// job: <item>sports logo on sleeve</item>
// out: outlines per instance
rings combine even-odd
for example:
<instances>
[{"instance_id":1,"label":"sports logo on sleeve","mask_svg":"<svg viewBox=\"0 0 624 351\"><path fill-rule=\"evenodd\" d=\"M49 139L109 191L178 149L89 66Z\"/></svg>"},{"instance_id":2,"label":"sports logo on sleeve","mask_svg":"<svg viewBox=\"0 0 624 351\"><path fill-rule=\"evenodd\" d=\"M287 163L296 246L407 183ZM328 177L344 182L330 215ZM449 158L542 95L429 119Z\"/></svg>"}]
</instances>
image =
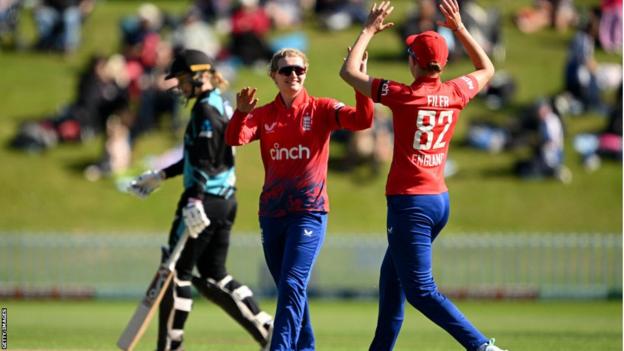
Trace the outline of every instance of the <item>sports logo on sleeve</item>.
<instances>
[{"instance_id":1,"label":"sports logo on sleeve","mask_svg":"<svg viewBox=\"0 0 624 351\"><path fill-rule=\"evenodd\" d=\"M469 90L474 90L474 88L475 88L472 80L466 76L462 76L461 79L466 83Z\"/></svg>"},{"instance_id":2,"label":"sports logo on sleeve","mask_svg":"<svg viewBox=\"0 0 624 351\"><path fill-rule=\"evenodd\" d=\"M383 82L380 88L381 96L387 96L389 93L389 81L383 81Z\"/></svg>"},{"instance_id":3,"label":"sports logo on sleeve","mask_svg":"<svg viewBox=\"0 0 624 351\"><path fill-rule=\"evenodd\" d=\"M342 109L345 105L345 104L341 102L338 102L333 106L334 110L338 110Z\"/></svg>"},{"instance_id":4,"label":"sports logo on sleeve","mask_svg":"<svg viewBox=\"0 0 624 351\"><path fill-rule=\"evenodd\" d=\"M213 132L213 127L210 121L209 120L205 120L202 125L199 135L199 137L212 138Z\"/></svg>"}]
</instances>

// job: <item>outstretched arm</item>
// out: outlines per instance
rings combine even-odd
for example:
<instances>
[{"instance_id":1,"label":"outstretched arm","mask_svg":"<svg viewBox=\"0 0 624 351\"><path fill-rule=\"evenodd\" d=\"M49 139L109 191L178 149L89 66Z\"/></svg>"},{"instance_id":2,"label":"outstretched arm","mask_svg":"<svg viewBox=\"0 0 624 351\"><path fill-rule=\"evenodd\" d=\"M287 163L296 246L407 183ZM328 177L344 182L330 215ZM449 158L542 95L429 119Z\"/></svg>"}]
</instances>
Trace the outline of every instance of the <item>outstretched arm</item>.
<instances>
[{"instance_id":1,"label":"outstretched arm","mask_svg":"<svg viewBox=\"0 0 624 351\"><path fill-rule=\"evenodd\" d=\"M371 97L372 78L367 74L366 69L361 69L362 64L366 49L370 41L375 34L389 28L393 27L395 23L384 23L385 18L393 11L394 7L390 5L390 1L383 1L378 5L374 3L369 14L368 18L363 27L351 50L349 52L341 69L340 74L341 78L359 92L367 97Z\"/></svg>"},{"instance_id":2,"label":"outstretched arm","mask_svg":"<svg viewBox=\"0 0 624 351\"><path fill-rule=\"evenodd\" d=\"M485 52L463 25L459 10L459 6L456 0L443 0L439 6L440 10L445 17L446 21L437 23L440 25L451 29L462 44L473 64L476 70L470 74L475 78L478 83L478 89L479 91L487 84L494 74L495 70L493 64Z\"/></svg>"}]
</instances>

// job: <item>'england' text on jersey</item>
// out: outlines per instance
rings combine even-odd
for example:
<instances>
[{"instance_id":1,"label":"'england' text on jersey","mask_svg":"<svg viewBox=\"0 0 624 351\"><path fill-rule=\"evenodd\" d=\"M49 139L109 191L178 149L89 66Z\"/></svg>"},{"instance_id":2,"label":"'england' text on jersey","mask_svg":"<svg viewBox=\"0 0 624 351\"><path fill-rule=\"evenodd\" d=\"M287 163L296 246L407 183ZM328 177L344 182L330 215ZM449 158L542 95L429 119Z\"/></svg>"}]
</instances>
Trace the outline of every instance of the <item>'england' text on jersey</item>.
<instances>
[{"instance_id":1,"label":"'england' text on jersey","mask_svg":"<svg viewBox=\"0 0 624 351\"><path fill-rule=\"evenodd\" d=\"M448 96L444 95L427 95L427 105L431 107L448 107L450 103L450 99Z\"/></svg>"},{"instance_id":2,"label":"'england' text on jersey","mask_svg":"<svg viewBox=\"0 0 624 351\"><path fill-rule=\"evenodd\" d=\"M435 167L439 166L444 162L445 158L445 153L438 153L436 154L412 154L411 158L411 162L417 166L426 167Z\"/></svg>"}]
</instances>

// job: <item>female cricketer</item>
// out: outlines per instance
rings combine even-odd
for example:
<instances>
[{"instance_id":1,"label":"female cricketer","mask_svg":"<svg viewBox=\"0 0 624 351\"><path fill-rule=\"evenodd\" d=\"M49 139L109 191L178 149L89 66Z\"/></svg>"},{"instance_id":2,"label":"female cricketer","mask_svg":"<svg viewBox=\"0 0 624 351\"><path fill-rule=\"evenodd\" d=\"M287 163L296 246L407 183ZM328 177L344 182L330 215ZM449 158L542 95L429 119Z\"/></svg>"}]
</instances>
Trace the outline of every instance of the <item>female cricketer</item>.
<instances>
[{"instance_id":1,"label":"female cricketer","mask_svg":"<svg viewBox=\"0 0 624 351\"><path fill-rule=\"evenodd\" d=\"M381 268L379 287L379 311L376 332L369 350L392 350L403 322L405 300L454 337L468 351L503 351L489 340L467 320L451 301L438 291L432 275L431 259L433 242L447 222L449 215L449 198L443 172L450 142L460 112L494 74L494 65L463 25L456 0L442 0L440 9L446 20L442 25L451 29L464 47L475 68L474 72L446 82L441 82L440 75L447 61L448 49L445 40L435 32L429 31L409 36L406 40L409 68L414 80L409 86L390 80L373 78L358 69L360 57L375 34L393 26L393 23L383 23L393 9L388 0L374 5L340 72L341 77L358 91L389 107L392 111L395 137L393 158L386 185L388 246Z\"/></svg>"},{"instance_id":2,"label":"female cricketer","mask_svg":"<svg viewBox=\"0 0 624 351\"><path fill-rule=\"evenodd\" d=\"M259 218L265 260L277 287L277 304L270 350L315 350L315 342L309 313L306 289L312 269L324 239L329 208L327 192L327 173L330 133L337 129L359 130L371 127L373 116L373 103L371 99L356 93L356 108L350 107L330 98L318 98L309 95L304 86L309 67L306 56L296 49L283 49L274 54L270 63L269 75L280 91L272 102L257 108L256 90L248 87L242 89L237 95L237 107L226 132L226 142L231 145L242 145L260 139L261 155L265 170L265 179L260 197ZM365 59L361 55L358 64L359 69L365 70Z\"/></svg>"},{"instance_id":3,"label":"female cricketer","mask_svg":"<svg viewBox=\"0 0 624 351\"><path fill-rule=\"evenodd\" d=\"M176 264L173 285L167 292L160 305L157 351L173 351L182 350L184 325L192 306L191 284L195 285L202 294L217 304L248 331L261 346L267 345L272 325L272 317L259 309L251 290L234 279L227 272L225 265L231 230L236 214L234 159L232 148L224 143L224 133L233 109L221 94L221 90L227 87L228 83L216 69L214 61L203 52L195 50L184 50L174 58L167 79L177 78L177 87L186 99L196 98L184 137L184 154L180 161L159 171L147 171L132 182L129 190L142 198L158 188L162 181L183 174L184 190L178 204L169 238L169 247L173 248L184 231L189 230L189 238ZM193 276L192 271L196 265L200 277Z\"/></svg>"}]
</instances>

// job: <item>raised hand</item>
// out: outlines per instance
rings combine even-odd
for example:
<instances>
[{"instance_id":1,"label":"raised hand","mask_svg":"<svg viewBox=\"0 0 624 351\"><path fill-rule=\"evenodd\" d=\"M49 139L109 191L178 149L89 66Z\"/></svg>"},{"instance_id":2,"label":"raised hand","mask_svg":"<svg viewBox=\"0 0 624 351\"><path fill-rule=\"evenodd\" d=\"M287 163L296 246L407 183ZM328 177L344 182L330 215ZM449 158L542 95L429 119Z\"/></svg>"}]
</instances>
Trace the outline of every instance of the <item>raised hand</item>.
<instances>
[{"instance_id":1,"label":"raised hand","mask_svg":"<svg viewBox=\"0 0 624 351\"><path fill-rule=\"evenodd\" d=\"M372 7L368 17L364 25L364 30L368 30L375 34L382 31L394 26L393 22L388 23L384 23L384 21L389 14L395 9L391 6L390 1L382 1L380 4L374 3Z\"/></svg>"},{"instance_id":2,"label":"raised hand","mask_svg":"<svg viewBox=\"0 0 624 351\"><path fill-rule=\"evenodd\" d=\"M445 16L446 22L438 21L438 25L446 27L454 31L461 29L463 26L458 4L456 0L443 0L439 6L440 11Z\"/></svg>"},{"instance_id":3,"label":"raised hand","mask_svg":"<svg viewBox=\"0 0 624 351\"><path fill-rule=\"evenodd\" d=\"M256 88L245 87L240 90L236 95L236 101L237 107L236 105L237 110L244 113L248 113L254 109L258 101L258 98L256 98Z\"/></svg>"}]
</instances>

